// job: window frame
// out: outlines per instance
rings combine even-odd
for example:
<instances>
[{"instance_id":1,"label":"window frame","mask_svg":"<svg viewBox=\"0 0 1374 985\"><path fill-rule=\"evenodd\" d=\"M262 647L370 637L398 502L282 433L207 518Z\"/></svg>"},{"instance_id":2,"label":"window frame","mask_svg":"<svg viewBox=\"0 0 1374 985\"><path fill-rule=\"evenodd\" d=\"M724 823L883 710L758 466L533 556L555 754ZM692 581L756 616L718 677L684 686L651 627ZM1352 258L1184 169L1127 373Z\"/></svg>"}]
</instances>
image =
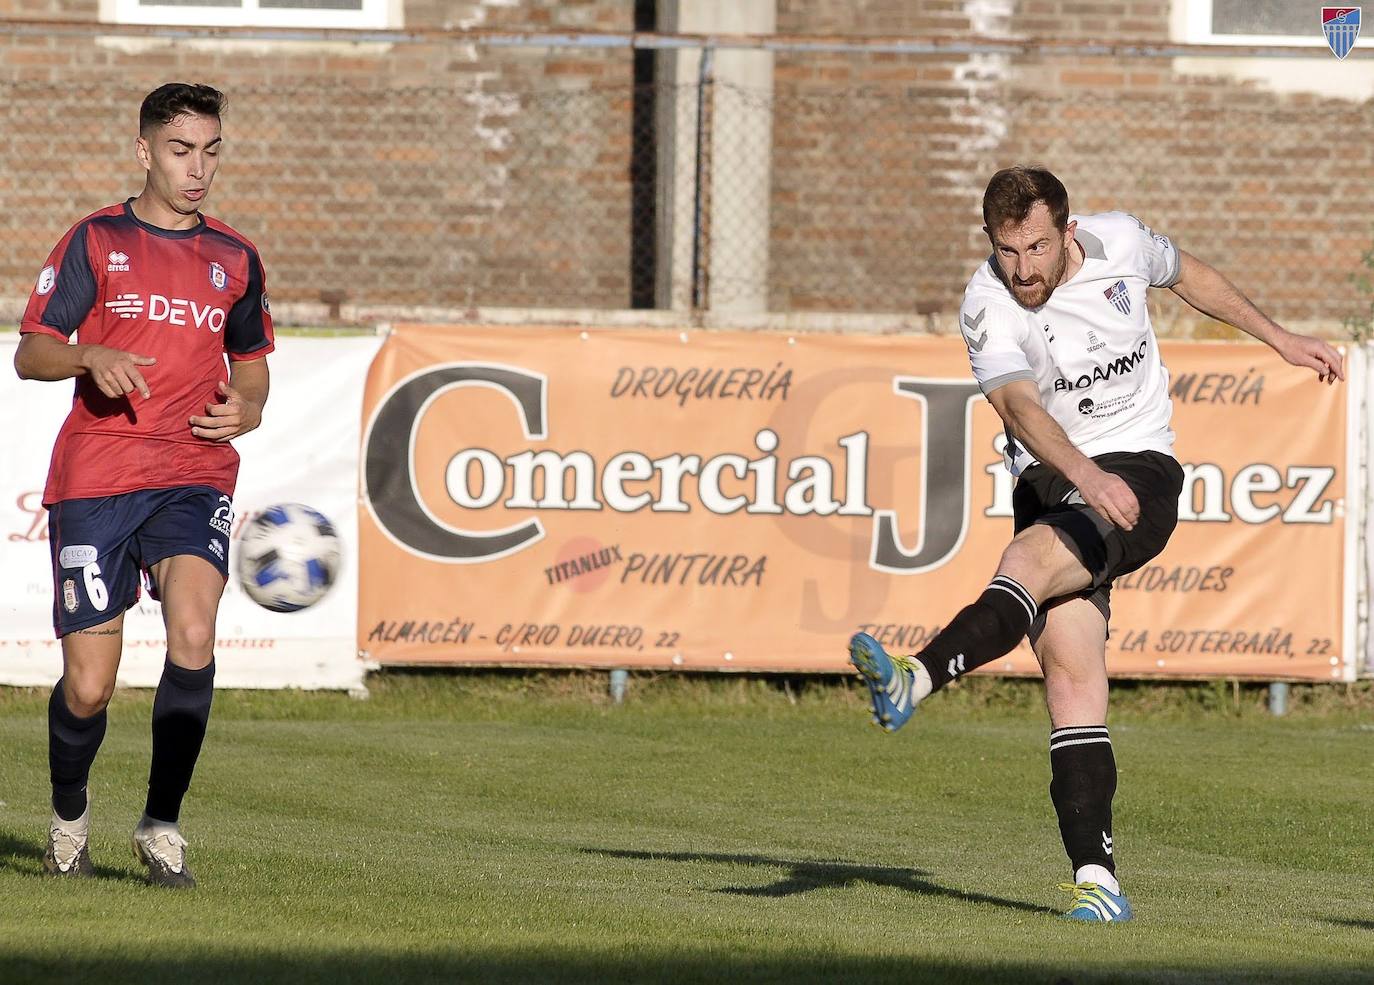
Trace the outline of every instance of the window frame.
<instances>
[{"instance_id":1,"label":"window frame","mask_svg":"<svg viewBox=\"0 0 1374 985\"><path fill-rule=\"evenodd\" d=\"M239 6L187 5L144 5L138 0L107 0L106 21L123 24L222 27L313 28L324 29L385 29L401 26L393 21L393 8L400 5L390 0L361 0L361 7L358 11L309 8L261 8L258 0L239 0Z\"/></svg>"},{"instance_id":2,"label":"window frame","mask_svg":"<svg viewBox=\"0 0 1374 985\"><path fill-rule=\"evenodd\" d=\"M1196 44L1229 45L1253 47L1311 47L1319 49L1330 48L1321 29L1320 10L1321 6L1364 6L1369 5L1360 3L1346 5L1318 2L1313 5L1313 32L1307 35L1270 35L1216 34L1212 28L1213 0L1174 0L1185 6L1185 42ZM1362 26L1361 34L1355 44L1357 48L1367 47L1374 43L1369 34L1364 31Z\"/></svg>"}]
</instances>

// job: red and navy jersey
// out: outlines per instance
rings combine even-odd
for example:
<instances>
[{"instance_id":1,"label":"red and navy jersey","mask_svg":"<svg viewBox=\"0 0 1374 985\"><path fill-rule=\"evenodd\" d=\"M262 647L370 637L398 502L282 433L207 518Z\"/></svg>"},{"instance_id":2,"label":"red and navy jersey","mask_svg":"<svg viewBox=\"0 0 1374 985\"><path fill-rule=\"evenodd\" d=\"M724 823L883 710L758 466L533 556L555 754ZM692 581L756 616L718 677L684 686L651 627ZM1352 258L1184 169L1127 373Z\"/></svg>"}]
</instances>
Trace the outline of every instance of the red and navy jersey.
<instances>
[{"instance_id":1,"label":"red and navy jersey","mask_svg":"<svg viewBox=\"0 0 1374 985\"><path fill-rule=\"evenodd\" d=\"M41 333L156 358L156 364L139 367L152 394L146 401L137 392L115 399L104 396L89 376L77 377L73 407L55 443L44 503L187 485L208 485L232 494L240 459L230 444L207 441L191 434L189 417L206 415L206 404L222 402L217 384L228 379L226 359L259 360L274 349L274 336L261 262L252 242L210 216L186 230L164 230L136 218L129 201L94 213L77 223L60 241L41 272L21 323L21 333Z\"/></svg>"}]
</instances>

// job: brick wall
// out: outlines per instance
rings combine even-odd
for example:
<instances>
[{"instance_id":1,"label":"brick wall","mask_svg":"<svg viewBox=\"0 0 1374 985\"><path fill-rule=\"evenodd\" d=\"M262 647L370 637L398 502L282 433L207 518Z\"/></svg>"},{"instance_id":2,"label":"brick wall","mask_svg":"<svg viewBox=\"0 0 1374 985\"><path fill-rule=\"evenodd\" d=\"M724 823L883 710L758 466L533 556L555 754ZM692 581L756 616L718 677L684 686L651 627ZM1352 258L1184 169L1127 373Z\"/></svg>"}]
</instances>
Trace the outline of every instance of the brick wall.
<instances>
[{"instance_id":1,"label":"brick wall","mask_svg":"<svg viewBox=\"0 0 1374 985\"><path fill-rule=\"evenodd\" d=\"M1134 39L1167 39L1170 0L777 0L777 28L780 33L834 34L848 36L933 36L966 34L976 23L999 22L999 27L986 33L1002 37L1083 38L1128 37Z\"/></svg>"},{"instance_id":2,"label":"brick wall","mask_svg":"<svg viewBox=\"0 0 1374 985\"><path fill-rule=\"evenodd\" d=\"M1335 334L1361 301L1352 277L1374 240L1374 186L1359 176L1374 173L1374 142L1351 137L1374 132L1374 102L1275 93L1256 85L1175 72L1173 59L1009 56L858 56L854 55L778 55L775 81L773 241L770 295L777 310L843 308L847 282L874 279L893 285L900 310L948 314L988 245L980 229L979 197L990 173L1012 163L1044 163L1066 182L1075 210L1130 210L1222 269L1276 318ZM905 3L898 0L779 0L778 30L876 35L1168 39L1169 2L1045 0ZM1164 292L1151 292L1158 324L1175 334L1230 335ZM831 239L850 244L841 261L821 245ZM1312 58L1331 59L1322 48Z\"/></svg>"},{"instance_id":3,"label":"brick wall","mask_svg":"<svg viewBox=\"0 0 1374 985\"><path fill-rule=\"evenodd\" d=\"M142 178L131 153L137 99L170 77L220 84L230 93L225 160L210 209L260 244L278 306L315 320L375 305L461 310L470 306L626 307L636 252L631 245L631 60L628 52L485 48L454 41L389 46L12 35L0 33L0 319L13 318L47 249L76 217L138 191ZM1080 211L1128 208L1221 268L1280 318L1334 330L1360 299L1349 277L1374 239L1374 143L1351 136L1374 132L1374 102L1276 94L1260 86L1178 72L1170 58L1093 59L1024 55L863 56L809 53L776 56L770 143L756 142L771 169L769 299L773 311L893 311L927 313L943 325L985 249L977 205L988 174L1005 163L1039 161L1061 173ZM1167 39L1168 0L777 0L779 33ZM406 27L630 30L633 5L623 0L520 0L514 3L407 0ZM95 19L96 0L0 0L0 18ZM1164 298L1160 319L1182 334L1194 330L1185 308Z\"/></svg>"},{"instance_id":4,"label":"brick wall","mask_svg":"<svg viewBox=\"0 0 1374 985\"><path fill-rule=\"evenodd\" d=\"M0 296L11 297L26 290L50 245L80 216L138 191L143 181L132 152L138 102L155 85L178 78L212 83L229 93L224 160L208 209L252 238L263 252L274 297L284 306L311 301L330 309L357 303L443 307L569 303L625 307L628 290L630 54L477 48L449 42L405 45L289 44L244 41L170 42L155 39L9 36L0 31ZM405 26L629 30L628 5L614 0L547 0L511 5L410 0ZM92 18L97 4L0 0L0 16Z\"/></svg>"}]
</instances>

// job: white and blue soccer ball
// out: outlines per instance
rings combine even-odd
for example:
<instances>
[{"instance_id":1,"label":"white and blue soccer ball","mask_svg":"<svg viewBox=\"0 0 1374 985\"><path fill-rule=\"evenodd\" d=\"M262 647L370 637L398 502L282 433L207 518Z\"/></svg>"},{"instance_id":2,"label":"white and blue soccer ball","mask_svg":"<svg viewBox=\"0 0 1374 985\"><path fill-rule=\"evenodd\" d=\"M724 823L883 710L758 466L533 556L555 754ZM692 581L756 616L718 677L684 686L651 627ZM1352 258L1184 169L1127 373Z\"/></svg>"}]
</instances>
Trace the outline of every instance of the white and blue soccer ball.
<instances>
[{"instance_id":1,"label":"white and blue soccer ball","mask_svg":"<svg viewBox=\"0 0 1374 985\"><path fill-rule=\"evenodd\" d=\"M327 517L310 507L293 502L268 506L248 523L238 547L238 575L245 593L256 603L274 612L294 612L316 604L326 595L336 578L342 562L342 545L334 527Z\"/></svg>"}]
</instances>

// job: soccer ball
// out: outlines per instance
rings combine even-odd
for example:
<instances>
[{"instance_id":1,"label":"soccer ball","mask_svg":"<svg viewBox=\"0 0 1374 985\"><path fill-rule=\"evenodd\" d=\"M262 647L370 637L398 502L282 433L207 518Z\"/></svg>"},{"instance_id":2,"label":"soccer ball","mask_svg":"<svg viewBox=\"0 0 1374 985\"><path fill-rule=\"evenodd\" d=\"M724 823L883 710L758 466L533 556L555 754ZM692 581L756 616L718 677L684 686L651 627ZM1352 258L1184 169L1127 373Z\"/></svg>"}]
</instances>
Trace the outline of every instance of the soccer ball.
<instances>
[{"instance_id":1,"label":"soccer ball","mask_svg":"<svg viewBox=\"0 0 1374 985\"><path fill-rule=\"evenodd\" d=\"M276 613L297 611L318 603L332 586L341 564L342 547L334 527L326 517L312 508L300 504L286 503L269 506L250 521L239 545L237 568L240 582L246 594L256 603Z\"/></svg>"}]
</instances>

